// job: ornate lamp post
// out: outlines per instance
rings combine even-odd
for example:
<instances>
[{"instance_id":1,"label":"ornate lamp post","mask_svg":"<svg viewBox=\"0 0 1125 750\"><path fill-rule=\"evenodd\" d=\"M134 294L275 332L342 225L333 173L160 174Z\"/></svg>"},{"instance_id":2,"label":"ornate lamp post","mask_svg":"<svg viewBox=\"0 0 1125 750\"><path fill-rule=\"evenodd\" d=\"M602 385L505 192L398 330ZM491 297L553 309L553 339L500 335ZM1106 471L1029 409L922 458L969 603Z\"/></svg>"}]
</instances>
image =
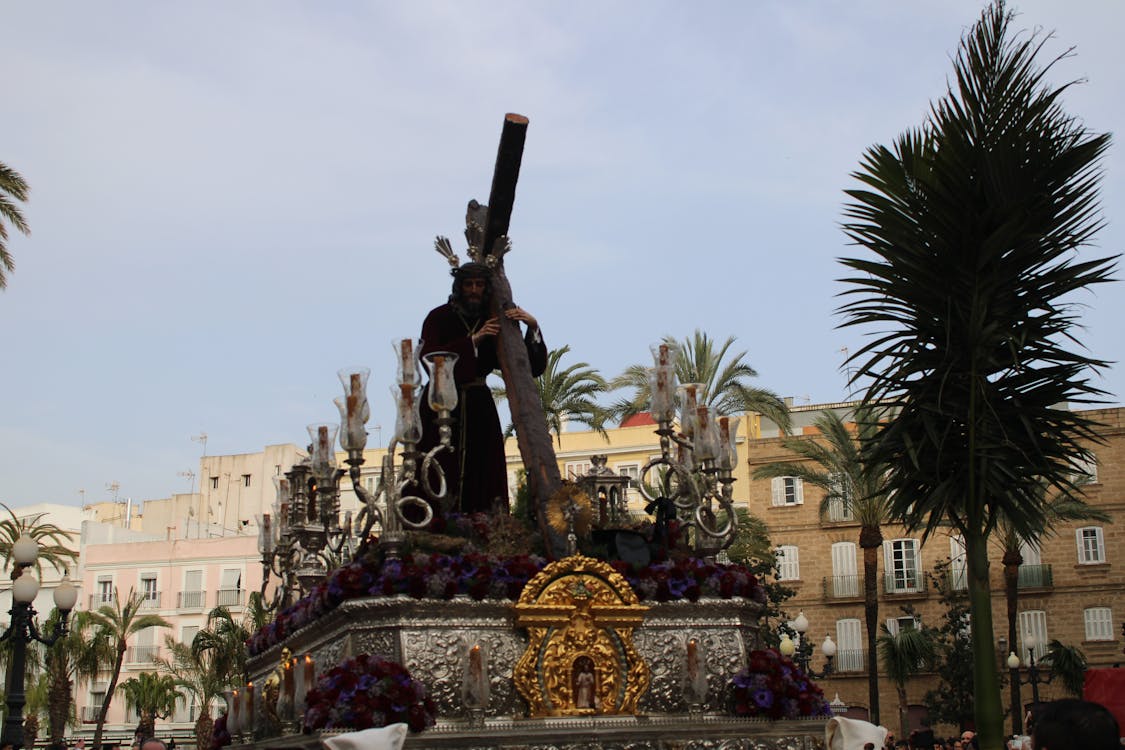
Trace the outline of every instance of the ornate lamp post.
<instances>
[{"instance_id":1,"label":"ornate lamp post","mask_svg":"<svg viewBox=\"0 0 1125 750\"><path fill-rule=\"evenodd\" d=\"M807 675L815 679L819 679L827 677L834 673L833 660L837 652L837 646L828 634L821 645L821 650L826 658L824 670L819 673L812 671L810 663L814 645L804 636L810 625L802 610L792 624L799 635L800 644L796 644L789 638L788 634L783 634L779 648L780 652L785 656L792 657Z\"/></svg>"},{"instance_id":2,"label":"ornate lamp post","mask_svg":"<svg viewBox=\"0 0 1125 750\"><path fill-rule=\"evenodd\" d=\"M1032 689L1033 706L1040 702L1039 689L1039 683L1049 684L1053 678L1053 673L1048 673L1045 677L1041 676L1036 661L1034 649L1039 645L1037 640L1029 635L1024 637L1024 645L1028 652L1028 656L1024 663L1027 669L1027 677L1021 677L1019 670L1021 663L1019 658L1013 650L1009 655L1007 660L1015 695L1018 701L1019 685L1030 685ZM1019 729L1014 730L1018 733L1022 733L1022 716L1013 716L1013 722L1019 721Z\"/></svg>"},{"instance_id":3,"label":"ornate lamp post","mask_svg":"<svg viewBox=\"0 0 1125 750\"><path fill-rule=\"evenodd\" d=\"M77 600L78 591L66 575L54 590L54 602L61 615L49 637L39 633L32 604L39 590L39 582L31 574L28 568L37 560L40 545L32 538L24 534L13 544L12 555L18 574L12 585L13 606L10 611L11 621L7 630L0 638L11 642L12 654L8 670L7 693L7 715L0 738L0 744L9 743L17 750L23 746L24 740L22 711L25 704L25 672L27 643L33 640L49 647L67 632L68 617Z\"/></svg>"}]
</instances>

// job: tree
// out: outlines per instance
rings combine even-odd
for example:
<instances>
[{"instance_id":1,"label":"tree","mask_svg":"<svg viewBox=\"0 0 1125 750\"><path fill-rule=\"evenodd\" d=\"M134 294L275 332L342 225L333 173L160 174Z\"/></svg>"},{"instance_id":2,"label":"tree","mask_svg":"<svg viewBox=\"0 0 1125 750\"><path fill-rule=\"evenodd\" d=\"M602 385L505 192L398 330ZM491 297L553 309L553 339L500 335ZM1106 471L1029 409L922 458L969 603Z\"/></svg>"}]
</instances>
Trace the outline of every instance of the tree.
<instances>
[{"instance_id":1,"label":"tree","mask_svg":"<svg viewBox=\"0 0 1125 750\"><path fill-rule=\"evenodd\" d=\"M192 644L183 644L168 636L165 640L167 650L171 658L158 660L159 664L166 670L174 680L177 687L183 688L200 709L199 716L195 719L194 730L197 749L209 746L213 729L213 720L211 714L211 706L222 694L227 685L226 681L215 667L213 660L214 652L207 650L197 651L192 648Z\"/></svg>"},{"instance_id":2,"label":"tree","mask_svg":"<svg viewBox=\"0 0 1125 750\"><path fill-rule=\"evenodd\" d=\"M1066 690L1076 697L1081 698L1083 694L1085 673L1087 668L1087 661L1085 655L1077 647L1065 645L1053 638L1048 645L1048 653L1042 658L1042 664L1048 668L1054 677L1058 677Z\"/></svg>"},{"instance_id":3,"label":"tree","mask_svg":"<svg viewBox=\"0 0 1125 750\"><path fill-rule=\"evenodd\" d=\"M583 424L605 436L604 426L609 413L606 409L598 405L594 399L597 395L605 392L607 387L605 379L586 362L580 362L561 369L560 359L571 351L569 345L549 351L546 368L541 376L534 381L547 422L548 429L555 434L561 446L561 433L565 421L570 420ZM506 398L506 391L502 388L494 388L493 393L496 399ZM509 436L514 433L514 425L509 425L505 433Z\"/></svg>"},{"instance_id":4,"label":"tree","mask_svg":"<svg viewBox=\"0 0 1125 750\"><path fill-rule=\"evenodd\" d=\"M799 477L806 483L822 489L824 493L819 510L821 517L825 517L836 507L847 509L860 525L859 545L863 552L864 609L867 638L867 662L870 714L873 722L878 723L880 719L876 641L878 630L878 561L883 542L881 527L889 512L890 502L884 480L885 468L869 464L862 459L857 438L839 413L825 410L813 421L822 438L799 437L783 439L782 445L799 456L803 462L777 462L765 465L754 471L754 478ZM855 417L861 442L875 431L875 421L869 408L860 408Z\"/></svg>"},{"instance_id":5,"label":"tree","mask_svg":"<svg viewBox=\"0 0 1125 750\"><path fill-rule=\"evenodd\" d=\"M945 608L941 625L932 631L935 642L935 668L939 681L937 688L927 692L923 700L932 724L950 724L966 729L966 718L973 716L973 649L969 629L969 609L965 595L952 586L949 576L950 561L944 561L937 564L930 578L934 588L940 592L940 602Z\"/></svg>"},{"instance_id":6,"label":"tree","mask_svg":"<svg viewBox=\"0 0 1125 750\"><path fill-rule=\"evenodd\" d=\"M1053 492L1074 492L1074 465L1091 457L1083 442L1100 442L1088 417L1065 408L1068 402L1089 403L1104 394L1092 384L1088 373L1107 364L1074 349L1077 318L1073 292L1110 280L1113 259L1085 260L1077 256L1101 226L1097 202L1098 166L1110 136L1094 135L1062 110L1059 99L1068 86L1049 88L1044 77L1058 59L1042 68L1035 62L1043 42L1039 35L1010 36L1012 17L1001 0L994 1L963 39L954 63L954 81L921 128L903 133L891 147L868 148L855 176L864 186L850 191L844 228L849 238L876 256L841 261L856 274L846 279L843 326L872 325L879 333L849 360L857 365L853 380L869 383L863 401L883 407L885 420L861 449L869 462L887 464L892 513L928 536L942 524L950 524L964 539L973 636L976 722L983 750L1000 750L1003 730L988 579L987 539L1003 517L1024 536L1033 536L1045 526L1041 481Z\"/></svg>"},{"instance_id":7,"label":"tree","mask_svg":"<svg viewBox=\"0 0 1125 750\"><path fill-rule=\"evenodd\" d=\"M70 616L70 624L66 635L58 639L44 654L44 676L47 682L48 739L52 742L62 740L66 733L66 726L73 720L74 710L72 699L74 681L76 677L95 678L100 665L111 663L112 653L108 639L104 637L95 637L92 631L90 613L85 611L75 611ZM58 609L53 609L44 626L45 632L52 632L59 616Z\"/></svg>"},{"instance_id":8,"label":"tree","mask_svg":"<svg viewBox=\"0 0 1125 750\"><path fill-rule=\"evenodd\" d=\"M692 337L678 344L672 336L664 337L664 342L676 345L678 350L675 366L677 379L682 383L702 383L705 387L705 405L724 415L752 411L765 415L787 432L790 425L790 416L783 400L770 390L750 386L745 381L757 376L757 372L748 364L743 361L748 352L729 353L736 337L728 337L719 347L706 333L696 330ZM632 395L618 401L609 408L612 414L621 420L650 409L651 397L648 366L633 364L609 383L610 390L631 389Z\"/></svg>"},{"instance_id":9,"label":"tree","mask_svg":"<svg viewBox=\"0 0 1125 750\"><path fill-rule=\"evenodd\" d=\"M122 602L115 589L113 601L90 613L91 620L96 629L95 638L105 639L108 643L108 655L113 658L99 666L111 673L104 700L97 717L92 747L100 747L106 718L117 686L129 639L142 630L152 627L171 627L166 621L157 615L140 615L139 611L143 601L141 596L131 588L128 595Z\"/></svg>"},{"instance_id":10,"label":"tree","mask_svg":"<svg viewBox=\"0 0 1125 750\"><path fill-rule=\"evenodd\" d=\"M140 718L136 731L143 737L150 737L154 735L155 720L168 718L174 712L177 700L180 696L175 679L172 675L161 675L150 672L143 672L121 683L121 690L125 698L127 707L136 708Z\"/></svg>"},{"instance_id":11,"label":"tree","mask_svg":"<svg viewBox=\"0 0 1125 750\"><path fill-rule=\"evenodd\" d=\"M907 737L909 728L906 684L912 676L932 668L936 653L934 635L928 630L921 627L902 627L893 635L884 624L880 626L882 633L878 638L878 652L884 673L895 684L899 707L900 737Z\"/></svg>"},{"instance_id":12,"label":"tree","mask_svg":"<svg viewBox=\"0 0 1125 750\"><path fill-rule=\"evenodd\" d=\"M209 612L206 627L197 633L191 645L192 652L200 659L208 658L215 673L221 678L224 687L239 688L247 682L248 677L246 664L247 658L246 642L252 633L247 624L236 621L228 608L219 605Z\"/></svg>"},{"instance_id":13,"label":"tree","mask_svg":"<svg viewBox=\"0 0 1125 750\"><path fill-rule=\"evenodd\" d=\"M28 202L29 187L23 176L0 161L0 289L5 289L7 282L7 273L14 271L14 261L7 248L8 232L6 222L25 235L30 235L30 228L23 216L20 208L15 201Z\"/></svg>"},{"instance_id":14,"label":"tree","mask_svg":"<svg viewBox=\"0 0 1125 750\"><path fill-rule=\"evenodd\" d=\"M39 544L39 553L35 563L37 572L42 572L42 562L47 562L60 572L66 572L69 566L77 560L78 554L67 546L74 534L62 529L54 524L40 522L45 514L38 514L20 518L6 505L0 504L10 517L0 520L0 557L3 561L5 568L12 564L12 546L23 536L29 536ZM17 577L17 568L13 564L11 576L13 580Z\"/></svg>"}]
</instances>

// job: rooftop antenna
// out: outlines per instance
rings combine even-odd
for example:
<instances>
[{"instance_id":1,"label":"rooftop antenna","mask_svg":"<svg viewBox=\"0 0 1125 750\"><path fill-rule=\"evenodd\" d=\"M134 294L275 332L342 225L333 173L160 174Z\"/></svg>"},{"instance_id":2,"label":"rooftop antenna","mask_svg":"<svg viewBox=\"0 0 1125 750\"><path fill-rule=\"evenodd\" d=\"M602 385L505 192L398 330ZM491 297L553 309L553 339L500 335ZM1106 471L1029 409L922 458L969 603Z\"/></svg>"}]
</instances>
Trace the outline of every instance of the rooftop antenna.
<instances>
[{"instance_id":1,"label":"rooftop antenna","mask_svg":"<svg viewBox=\"0 0 1125 750\"><path fill-rule=\"evenodd\" d=\"M191 440L202 444L202 457L206 457L206 447L208 435L204 432L201 432L199 435L191 436Z\"/></svg>"},{"instance_id":2,"label":"rooftop antenna","mask_svg":"<svg viewBox=\"0 0 1125 750\"><path fill-rule=\"evenodd\" d=\"M178 472L177 476L184 478L190 478L191 488L190 494L194 494L194 482L196 475L194 471L190 469L189 470Z\"/></svg>"},{"instance_id":3,"label":"rooftop antenna","mask_svg":"<svg viewBox=\"0 0 1125 750\"><path fill-rule=\"evenodd\" d=\"M847 383L851 384L853 373L853 369L849 361L849 357L850 351L848 347L844 346L839 349L839 352L844 355L844 367Z\"/></svg>"}]
</instances>

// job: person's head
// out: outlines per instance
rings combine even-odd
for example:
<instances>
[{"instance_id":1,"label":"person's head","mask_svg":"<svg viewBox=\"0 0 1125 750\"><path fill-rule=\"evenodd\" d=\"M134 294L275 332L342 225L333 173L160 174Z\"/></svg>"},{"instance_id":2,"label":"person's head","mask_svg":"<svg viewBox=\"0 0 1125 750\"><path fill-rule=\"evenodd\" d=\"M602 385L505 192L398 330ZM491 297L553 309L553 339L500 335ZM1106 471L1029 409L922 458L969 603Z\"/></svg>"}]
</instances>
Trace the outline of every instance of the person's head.
<instances>
[{"instance_id":1,"label":"person's head","mask_svg":"<svg viewBox=\"0 0 1125 750\"><path fill-rule=\"evenodd\" d=\"M1120 750L1120 728L1114 716L1102 705L1088 701L1073 699L1065 699L1042 704L1034 712L1030 726L1032 750Z\"/></svg>"},{"instance_id":2,"label":"person's head","mask_svg":"<svg viewBox=\"0 0 1125 750\"><path fill-rule=\"evenodd\" d=\"M139 750L167 750L166 744L160 739L153 737L147 737L141 741Z\"/></svg>"},{"instance_id":3,"label":"person's head","mask_svg":"<svg viewBox=\"0 0 1125 750\"><path fill-rule=\"evenodd\" d=\"M960 739L954 739L952 746L953 750L964 750L964 742Z\"/></svg>"},{"instance_id":4,"label":"person's head","mask_svg":"<svg viewBox=\"0 0 1125 750\"><path fill-rule=\"evenodd\" d=\"M487 310L487 306L491 296L491 272L488 267L480 263L470 262L462 265L453 271L454 277L450 302L468 314L476 316Z\"/></svg>"}]
</instances>

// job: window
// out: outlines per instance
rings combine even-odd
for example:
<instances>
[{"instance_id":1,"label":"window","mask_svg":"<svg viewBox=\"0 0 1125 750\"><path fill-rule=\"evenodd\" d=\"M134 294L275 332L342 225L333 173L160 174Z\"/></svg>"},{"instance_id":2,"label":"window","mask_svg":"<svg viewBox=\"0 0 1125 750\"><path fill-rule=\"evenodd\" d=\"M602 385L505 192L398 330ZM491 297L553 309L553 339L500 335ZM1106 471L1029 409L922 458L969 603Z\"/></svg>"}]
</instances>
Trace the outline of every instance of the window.
<instances>
[{"instance_id":1,"label":"window","mask_svg":"<svg viewBox=\"0 0 1125 750\"><path fill-rule=\"evenodd\" d=\"M1033 639L1035 645L1034 654L1037 661L1043 658L1047 653L1048 636L1046 618L1046 612L1039 610L1018 612L1018 624L1021 650L1019 654L1021 661L1027 658L1028 650L1025 644L1029 639Z\"/></svg>"},{"instance_id":2,"label":"window","mask_svg":"<svg viewBox=\"0 0 1125 750\"><path fill-rule=\"evenodd\" d=\"M1091 452L1088 458L1075 460L1073 464L1075 471L1074 481L1078 484L1092 484L1098 482L1097 457Z\"/></svg>"},{"instance_id":3,"label":"window","mask_svg":"<svg viewBox=\"0 0 1125 750\"><path fill-rule=\"evenodd\" d=\"M243 474L242 477L243 487L251 487L251 474Z\"/></svg>"},{"instance_id":4,"label":"window","mask_svg":"<svg viewBox=\"0 0 1125 750\"><path fill-rule=\"evenodd\" d=\"M275 476L281 476L281 465L279 464L280 465L275 465Z\"/></svg>"},{"instance_id":5,"label":"window","mask_svg":"<svg viewBox=\"0 0 1125 750\"><path fill-rule=\"evenodd\" d=\"M225 569L221 571L220 585L217 597L217 604L221 606L239 606L242 604L241 597L241 570L237 569Z\"/></svg>"},{"instance_id":6,"label":"window","mask_svg":"<svg viewBox=\"0 0 1125 750\"><path fill-rule=\"evenodd\" d=\"M1114 641L1113 623L1111 609L1107 607L1094 607L1084 609L1085 639L1089 641Z\"/></svg>"},{"instance_id":7,"label":"window","mask_svg":"<svg viewBox=\"0 0 1125 750\"><path fill-rule=\"evenodd\" d=\"M363 477L363 484L364 488L368 493L375 494L378 490L381 479L381 472L373 472Z\"/></svg>"},{"instance_id":8,"label":"window","mask_svg":"<svg viewBox=\"0 0 1125 750\"><path fill-rule=\"evenodd\" d=\"M853 597L859 595L859 580L857 572L856 553L856 545L852 542L840 542L832 544L831 553L833 572L833 595L837 597Z\"/></svg>"},{"instance_id":9,"label":"window","mask_svg":"<svg viewBox=\"0 0 1125 750\"><path fill-rule=\"evenodd\" d=\"M916 616L905 615L887 619L886 624L886 628L891 635L896 635L903 630L914 628L921 628L920 618Z\"/></svg>"},{"instance_id":10,"label":"window","mask_svg":"<svg viewBox=\"0 0 1125 750\"><path fill-rule=\"evenodd\" d=\"M219 477L217 476L210 477L211 489L218 489L219 485Z\"/></svg>"},{"instance_id":11,"label":"window","mask_svg":"<svg viewBox=\"0 0 1125 750\"><path fill-rule=\"evenodd\" d=\"M112 577L100 576L97 582L97 597L96 602L100 604L105 603L109 603L113 601L113 584Z\"/></svg>"},{"instance_id":12,"label":"window","mask_svg":"<svg viewBox=\"0 0 1125 750\"><path fill-rule=\"evenodd\" d=\"M1018 571L1018 587L1023 588L1034 588L1050 586L1051 582L1050 567L1042 565L1040 548L1037 541L1024 541L1020 543L1019 549L1022 561Z\"/></svg>"},{"instance_id":13,"label":"window","mask_svg":"<svg viewBox=\"0 0 1125 750\"><path fill-rule=\"evenodd\" d=\"M955 591L962 591L967 590L967 564L965 544L963 538L959 536L950 536L950 553L949 584L951 589Z\"/></svg>"},{"instance_id":14,"label":"window","mask_svg":"<svg viewBox=\"0 0 1125 750\"><path fill-rule=\"evenodd\" d=\"M852 508L850 487L844 475L839 473L833 473L831 477L832 493L836 496L829 501L826 516L829 522L842 522L855 520Z\"/></svg>"},{"instance_id":15,"label":"window","mask_svg":"<svg viewBox=\"0 0 1125 750\"><path fill-rule=\"evenodd\" d=\"M140 581L141 587L141 598L143 607L159 607L159 594L156 576L151 574L141 575Z\"/></svg>"},{"instance_id":16,"label":"window","mask_svg":"<svg viewBox=\"0 0 1125 750\"><path fill-rule=\"evenodd\" d=\"M779 572L778 579L782 581L789 580L800 580L799 561L799 554L798 547L794 545L785 545L777 548Z\"/></svg>"},{"instance_id":17,"label":"window","mask_svg":"<svg viewBox=\"0 0 1125 750\"><path fill-rule=\"evenodd\" d=\"M886 592L891 593L909 593L921 591L922 581L918 564L917 540L911 539L899 539L885 543Z\"/></svg>"},{"instance_id":18,"label":"window","mask_svg":"<svg viewBox=\"0 0 1125 750\"><path fill-rule=\"evenodd\" d=\"M205 601L205 593L203 589L203 570L187 570L184 575L184 585L183 590L180 594L180 607L184 609L200 609L204 607Z\"/></svg>"},{"instance_id":19,"label":"window","mask_svg":"<svg viewBox=\"0 0 1125 750\"><path fill-rule=\"evenodd\" d=\"M836 624L837 636L837 643L836 670L843 672L850 672L861 671L865 668L860 619L849 618L838 620Z\"/></svg>"},{"instance_id":20,"label":"window","mask_svg":"<svg viewBox=\"0 0 1125 750\"><path fill-rule=\"evenodd\" d=\"M1106 562L1105 553L1103 531L1101 527L1084 527L1076 530L1076 535L1079 564L1098 564Z\"/></svg>"},{"instance_id":21,"label":"window","mask_svg":"<svg viewBox=\"0 0 1125 750\"><path fill-rule=\"evenodd\" d=\"M640 465L635 463L629 463L625 464L618 464L614 467L619 475L627 477L634 482L639 481L640 469Z\"/></svg>"},{"instance_id":22,"label":"window","mask_svg":"<svg viewBox=\"0 0 1125 750\"><path fill-rule=\"evenodd\" d=\"M790 506L803 504L803 480L798 477L787 476L773 478L771 482L772 506Z\"/></svg>"},{"instance_id":23,"label":"window","mask_svg":"<svg viewBox=\"0 0 1125 750\"><path fill-rule=\"evenodd\" d=\"M200 630L199 626L185 626L181 628L181 635L180 642L185 645L191 645L196 635Z\"/></svg>"},{"instance_id":24,"label":"window","mask_svg":"<svg viewBox=\"0 0 1125 750\"><path fill-rule=\"evenodd\" d=\"M566 462L564 466L564 478L573 480L588 474L592 468L592 463L587 460L585 461L574 461Z\"/></svg>"}]
</instances>

